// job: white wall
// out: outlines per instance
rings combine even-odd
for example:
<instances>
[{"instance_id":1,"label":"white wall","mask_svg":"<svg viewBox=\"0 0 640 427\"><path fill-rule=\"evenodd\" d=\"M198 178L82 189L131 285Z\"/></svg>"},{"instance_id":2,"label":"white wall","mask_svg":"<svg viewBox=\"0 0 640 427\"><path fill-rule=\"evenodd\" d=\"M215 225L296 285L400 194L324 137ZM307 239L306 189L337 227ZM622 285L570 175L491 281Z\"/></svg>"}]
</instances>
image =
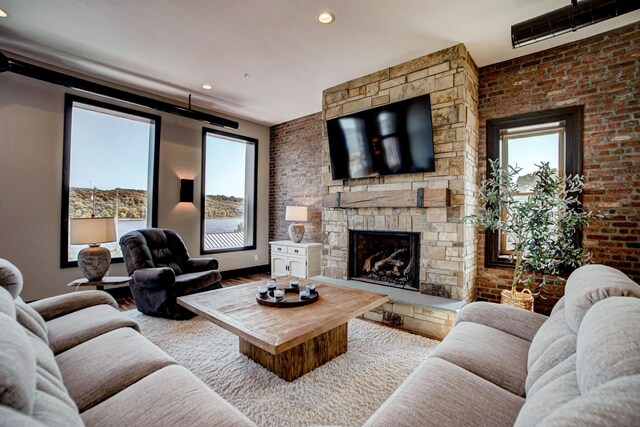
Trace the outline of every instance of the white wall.
<instances>
[{"instance_id":1,"label":"white wall","mask_svg":"<svg viewBox=\"0 0 640 427\"><path fill-rule=\"evenodd\" d=\"M65 92L74 93L85 97L100 98L15 74L5 72L0 75L0 258L8 259L19 267L24 275L25 285L22 296L26 301L69 292L66 283L82 276L77 268L59 268L60 244L62 162ZM162 116L159 173L158 226L175 230L185 241L192 257L200 256L200 204L202 123L192 120L122 103L128 107ZM238 121L240 129L226 131L258 139L258 176L257 239L256 250L209 255L219 260L221 271L268 264L268 206L269 128L246 120L225 116ZM195 201L193 205L178 204L180 178L195 179ZM112 264L109 275L127 275L123 264ZM103 99L113 104L113 100Z\"/></svg>"}]
</instances>

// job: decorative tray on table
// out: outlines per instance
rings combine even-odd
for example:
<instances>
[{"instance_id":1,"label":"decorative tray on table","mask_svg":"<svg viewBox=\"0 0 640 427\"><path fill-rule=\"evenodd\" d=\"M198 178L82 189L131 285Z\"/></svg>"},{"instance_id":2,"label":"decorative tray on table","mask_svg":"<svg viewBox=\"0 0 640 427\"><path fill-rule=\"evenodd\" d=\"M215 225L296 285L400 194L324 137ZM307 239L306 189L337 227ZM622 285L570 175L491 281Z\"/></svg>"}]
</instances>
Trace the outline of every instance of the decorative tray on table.
<instances>
[{"instance_id":1,"label":"decorative tray on table","mask_svg":"<svg viewBox=\"0 0 640 427\"><path fill-rule=\"evenodd\" d=\"M285 308L302 306L314 303L319 299L319 295L317 291L310 292L310 295L308 299L301 299L299 295L299 288L289 287L287 288L282 288L285 292L284 299L278 302L273 296L273 292L269 292L266 297L261 297L259 293L256 293L256 299L259 304L267 306Z\"/></svg>"}]
</instances>

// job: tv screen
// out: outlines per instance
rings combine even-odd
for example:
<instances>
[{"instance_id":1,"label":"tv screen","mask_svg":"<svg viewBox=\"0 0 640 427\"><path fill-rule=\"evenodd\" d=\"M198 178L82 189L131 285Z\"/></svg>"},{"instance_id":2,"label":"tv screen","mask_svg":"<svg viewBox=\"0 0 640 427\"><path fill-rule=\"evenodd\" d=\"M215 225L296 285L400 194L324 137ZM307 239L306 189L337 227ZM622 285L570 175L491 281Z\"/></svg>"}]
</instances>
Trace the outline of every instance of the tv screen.
<instances>
[{"instance_id":1,"label":"tv screen","mask_svg":"<svg viewBox=\"0 0 640 427\"><path fill-rule=\"evenodd\" d=\"M429 95L421 96L328 120L327 128L333 179L341 179L358 178L397 174L435 171L434 151L430 99Z\"/></svg>"}]
</instances>

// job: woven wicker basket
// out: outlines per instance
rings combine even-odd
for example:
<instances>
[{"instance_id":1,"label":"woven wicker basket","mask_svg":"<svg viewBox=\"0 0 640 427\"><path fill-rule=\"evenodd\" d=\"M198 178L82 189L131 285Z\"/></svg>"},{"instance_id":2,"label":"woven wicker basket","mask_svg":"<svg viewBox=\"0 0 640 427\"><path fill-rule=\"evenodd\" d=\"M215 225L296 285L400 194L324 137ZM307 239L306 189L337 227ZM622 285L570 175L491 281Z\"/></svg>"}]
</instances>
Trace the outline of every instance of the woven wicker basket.
<instances>
[{"instance_id":1,"label":"woven wicker basket","mask_svg":"<svg viewBox=\"0 0 640 427\"><path fill-rule=\"evenodd\" d=\"M501 304L518 307L529 311L533 311L534 299L532 294L529 289L525 289L521 292L519 292L514 289L512 290L503 290L501 293Z\"/></svg>"}]
</instances>

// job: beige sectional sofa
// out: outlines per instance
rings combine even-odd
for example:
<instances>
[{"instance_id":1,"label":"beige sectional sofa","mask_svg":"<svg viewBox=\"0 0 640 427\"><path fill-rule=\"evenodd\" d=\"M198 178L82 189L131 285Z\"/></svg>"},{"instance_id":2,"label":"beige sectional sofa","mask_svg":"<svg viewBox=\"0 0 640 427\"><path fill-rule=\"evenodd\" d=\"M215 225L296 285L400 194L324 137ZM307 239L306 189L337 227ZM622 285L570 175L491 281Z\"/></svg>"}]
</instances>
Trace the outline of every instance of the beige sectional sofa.
<instances>
[{"instance_id":1,"label":"beige sectional sofa","mask_svg":"<svg viewBox=\"0 0 640 427\"><path fill-rule=\"evenodd\" d=\"M599 265L590 265L575 270L566 283L565 295L557 304L549 317L507 306L478 302L467 305L458 314L452 331L426 360L367 421L367 426L640 426L640 286L616 269Z\"/></svg>"},{"instance_id":2,"label":"beige sectional sofa","mask_svg":"<svg viewBox=\"0 0 640 427\"><path fill-rule=\"evenodd\" d=\"M252 422L169 356L141 335L137 324L119 311L115 300L105 292L97 291L76 292L27 304L19 297L22 286L22 278L19 271L7 261L0 259L0 426L173 426L255 426Z\"/></svg>"},{"instance_id":3,"label":"beige sectional sofa","mask_svg":"<svg viewBox=\"0 0 640 427\"><path fill-rule=\"evenodd\" d=\"M640 425L640 287L614 268L593 265L579 268L569 278L564 295L549 317L516 308L486 303L471 303L459 312L453 330L429 357L367 421L366 426L625 426ZM106 293L97 291L78 292L26 304L19 297L22 281L18 270L4 260L0 261L0 426L176 426L252 426L252 422L184 368L142 336L136 323L118 311L115 301Z\"/></svg>"}]
</instances>

